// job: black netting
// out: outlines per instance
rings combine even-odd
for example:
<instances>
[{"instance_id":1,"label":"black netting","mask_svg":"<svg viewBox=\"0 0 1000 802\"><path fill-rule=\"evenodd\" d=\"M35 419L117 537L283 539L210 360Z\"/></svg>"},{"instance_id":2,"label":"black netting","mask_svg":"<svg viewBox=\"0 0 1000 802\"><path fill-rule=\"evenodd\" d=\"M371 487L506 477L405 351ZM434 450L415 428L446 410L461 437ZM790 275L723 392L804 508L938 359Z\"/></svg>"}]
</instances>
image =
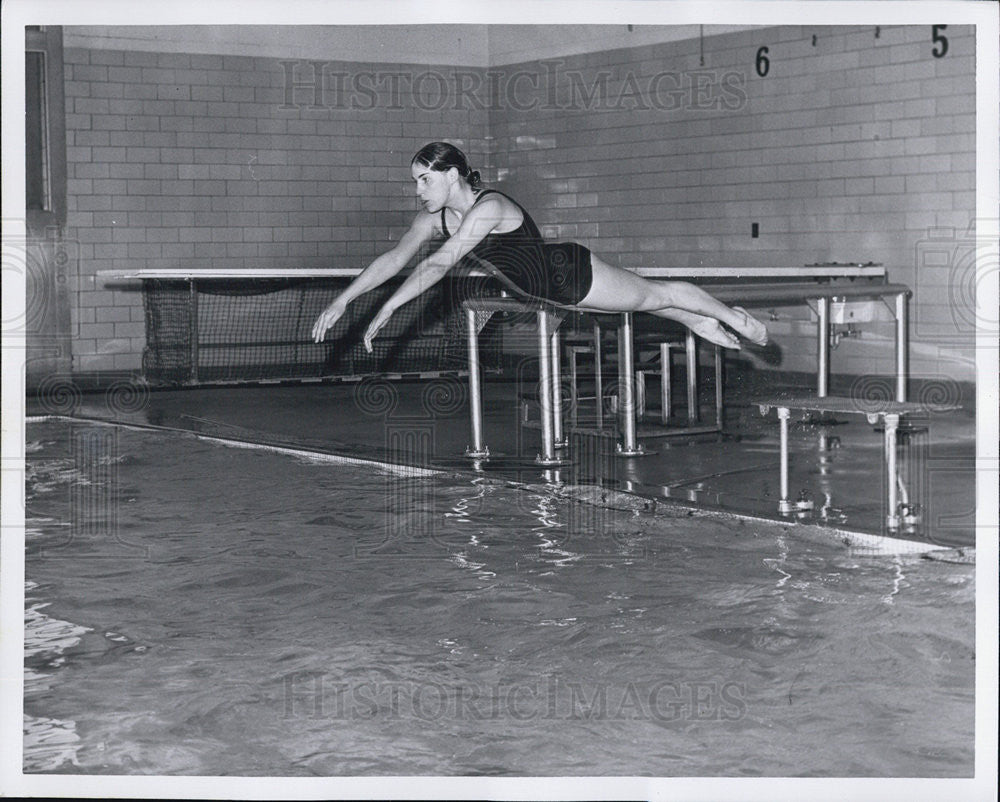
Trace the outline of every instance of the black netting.
<instances>
[{"instance_id":1,"label":"black netting","mask_svg":"<svg viewBox=\"0 0 1000 802\"><path fill-rule=\"evenodd\" d=\"M148 280L143 282L143 299L145 316L146 344L142 359L144 375L149 382L156 384L171 384L189 381L192 376L192 316L193 306L189 283L181 281Z\"/></svg>"},{"instance_id":2,"label":"black netting","mask_svg":"<svg viewBox=\"0 0 1000 802\"><path fill-rule=\"evenodd\" d=\"M330 378L385 373L407 373L463 370L466 366L466 339L461 301L471 292L494 294L483 282L447 280L398 310L375 339L373 353L366 353L361 339L373 315L400 283L397 279L357 299L348 308L348 312L318 345L311 340L311 328L324 307L348 284L344 279L239 279L184 281L148 280L143 283L147 343L143 358L144 377L152 384L185 384ZM480 359L485 370L500 369L502 348L500 329L494 324L480 334Z\"/></svg>"}]
</instances>

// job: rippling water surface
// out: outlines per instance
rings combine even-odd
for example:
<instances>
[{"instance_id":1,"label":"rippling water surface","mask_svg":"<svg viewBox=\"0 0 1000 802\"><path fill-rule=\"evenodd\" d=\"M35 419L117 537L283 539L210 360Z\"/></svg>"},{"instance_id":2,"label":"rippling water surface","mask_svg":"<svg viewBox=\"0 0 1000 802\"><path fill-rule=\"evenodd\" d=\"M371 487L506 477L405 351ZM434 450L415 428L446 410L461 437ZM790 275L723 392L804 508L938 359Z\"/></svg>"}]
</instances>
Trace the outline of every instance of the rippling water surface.
<instances>
[{"instance_id":1,"label":"rippling water surface","mask_svg":"<svg viewBox=\"0 0 1000 802\"><path fill-rule=\"evenodd\" d=\"M857 556L838 546L805 542L779 525L601 509L506 486L445 476L406 477L363 466L322 464L175 435L43 422L28 431L25 771L39 772L229 775L342 775L971 776L973 768L974 567L912 558Z\"/></svg>"}]
</instances>

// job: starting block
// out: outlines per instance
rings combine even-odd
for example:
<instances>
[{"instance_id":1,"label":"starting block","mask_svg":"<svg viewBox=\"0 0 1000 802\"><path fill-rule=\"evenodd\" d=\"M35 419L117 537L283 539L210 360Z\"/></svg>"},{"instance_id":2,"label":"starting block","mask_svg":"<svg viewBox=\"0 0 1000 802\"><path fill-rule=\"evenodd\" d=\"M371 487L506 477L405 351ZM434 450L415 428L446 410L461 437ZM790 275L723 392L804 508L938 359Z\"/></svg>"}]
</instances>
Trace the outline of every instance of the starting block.
<instances>
[{"instance_id":1,"label":"starting block","mask_svg":"<svg viewBox=\"0 0 1000 802\"><path fill-rule=\"evenodd\" d=\"M923 404L884 400L871 400L834 396L818 397L796 397L755 400L750 402L759 406L762 415L767 415L772 407L777 410L780 427L780 496L778 511L782 514L789 514L799 509L798 503L789 498L789 484L788 423L791 410L865 415L870 424L875 424L881 419L884 424L884 453L887 469L887 511L886 526L891 530L897 530L906 515L899 502L898 493L897 435L901 420L908 415L927 412ZM947 411L959 409L958 404L935 406L935 411Z\"/></svg>"}]
</instances>

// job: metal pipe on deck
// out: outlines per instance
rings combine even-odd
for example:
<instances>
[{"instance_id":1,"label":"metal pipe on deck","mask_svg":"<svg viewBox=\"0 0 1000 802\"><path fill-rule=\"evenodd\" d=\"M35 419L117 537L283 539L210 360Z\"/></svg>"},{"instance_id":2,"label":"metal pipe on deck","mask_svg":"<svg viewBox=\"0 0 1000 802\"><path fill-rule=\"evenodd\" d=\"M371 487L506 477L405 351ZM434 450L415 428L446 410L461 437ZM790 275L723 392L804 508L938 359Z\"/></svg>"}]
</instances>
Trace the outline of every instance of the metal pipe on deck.
<instances>
[{"instance_id":1,"label":"metal pipe on deck","mask_svg":"<svg viewBox=\"0 0 1000 802\"><path fill-rule=\"evenodd\" d=\"M908 316L907 293L901 291L895 297L896 337L895 336L897 381L896 388L896 400L904 403L907 399L908 367Z\"/></svg>"},{"instance_id":2,"label":"metal pipe on deck","mask_svg":"<svg viewBox=\"0 0 1000 802\"><path fill-rule=\"evenodd\" d=\"M884 434L885 454L887 473L887 490L888 508L886 521L888 529L898 529L900 521L898 506L897 445L897 434L900 418L899 414L885 414L884 419Z\"/></svg>"},{"instance_id":3,"label":"metal pipe on deck","mask_svg":"<svg viewBox=\"0 0 1000 802\"><path fill-rule=\"evenodd\" d=\"M818 349L817 384L817 395L822 398L828 395L829 368L830 308L830 298L821 296L817 301L818 322L817 327Z\"/></svg>"},{"instance_id":4,"label":"metal pipe on deck","mask_svg":"<svg viewBox=\"0 0 1000 802\"><path fill-rule=\"evenodd\" d=\"M668 425L671 413L671 356L670 354L671 344L667 342L659 342L660 359L661 379L660 390L661 388L661 422L664 426Z\"/></svg>"},{"instance_id":5,"label":"metal pipe on deck","mask_svg":"<svg viewBox=\"0 0 1000 802\"><path fill-rule=\"evenodd\" d=\"M786 514L793 512L793 506L789 497L789 463L788 442L790 410L780 406L777 410L780 430L780 488L779 513Z\"/></svg>"},{"instance_id":6,"label":"metal pipe on deck","mask_svg":"<svg viewBox=\"0 0 1000 802\"><path fill-rule=\"evenodd\" d=\"M550 333L550 357L552 372L552 382L551 387L553 418L553 430L554 446L559 449L568 446L568 439L564 433L562 410L561 359L559 333L558 326Z\"/></svg>"},{"instance_id":7,"label":"metal pipe on deck","mask_svg":"<svg viewBox=\"0 0 1000 802\"><path fill-rule=\"evenodd\" d=\"M594 348L594 365L595 387L596 409L596 425L598 429L603 429L603 401L602 360L602 352L601 343L602 335L599 323L595 322L593 326Z\"/></svg>"},{"instance_id":8,"label":"metal pipe on deck","mask_svg":"<svg viewBox=\"0 0 1000 802\"><path fill-rule=\"evenodd\" d=\"M698 355L697 342L694 334L689 329L686 334L687 385L688 418L691 423L700 419L697 382L698 372Z\"/></svg>"},{"instance_id":9,"label":"metal pipe on deck","mask_svg":"<svg viewBox=\"0 0 1000 802\"><path fill-rule=\"evenodd\" d=\"M625 312L621 314L619 329L619 416L623 432L623 441L618 447L617 452L619 456L635 456L645 454L645 450L637 443L635 411L633 330L633 313Z\"/></svg>"},{"instance_id":10,"label":"metal pipe on deck","mask_svg":"<svg viewBox=\"0 0 1000 802\"><path fill-rule=\"evenodd\" d=\"M721 431L723 421L723 367L724 353L721 346L715 345L715 393L716 415L716 423Z\"/></svg>"},{"instance_id":11,"label":"metal pipe on deck","mask_svg":"<svg viewBox=\"0 0 1000 802\"><path fill-rule=\"evenodd\" d=\"M467 329L467 343L468 357L470 410L472 443L466 450L466 455L475 458L484 458L489 456L489 451L483 442L482 408L481 375L478 344L477 315L475 310L466 308L465 312Z\"/></svg>"},{"instance_id":12,"label":"metal pipe on deck","mask_svg":"<svg viewBox=\"0 0 1000 802\"><path fill-rule=\"evenodd\" d=\"M542 453L536 457L536 463L544 465L556 464L560 462L555 455L553 416L553 402L551 358L551 338L548 313L540 309L537 313L537 324L538 348L540 363L539 392L542 444Z\"/></svg>"}]
</instances>

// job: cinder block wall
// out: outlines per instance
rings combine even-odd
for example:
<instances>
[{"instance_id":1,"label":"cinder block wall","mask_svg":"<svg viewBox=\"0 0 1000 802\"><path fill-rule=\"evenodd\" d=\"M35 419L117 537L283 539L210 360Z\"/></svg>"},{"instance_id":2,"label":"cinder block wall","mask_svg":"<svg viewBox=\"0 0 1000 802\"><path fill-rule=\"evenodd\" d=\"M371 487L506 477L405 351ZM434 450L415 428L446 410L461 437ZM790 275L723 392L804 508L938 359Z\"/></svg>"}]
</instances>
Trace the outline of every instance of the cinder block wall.
<instances>
[{"instance_id":1,"label":"cinder block wall","mask_svg":"<svg viewBox=\"0 0 1000 802\"><path fill-rule=\"evenodd\" d=\"M833 261L884 263L891 279L911 285L912 375L973 381L974 292L970 258L975 202L974 29L951 25L941 32L949 41L944 58L934 58L931 26L860 27L781 27L706 37L702 55L697 39L506 66L490 120L495 163L501 183L535 214L549 237L582 241L611 263L623 266L795 266ZM892 315L875 303L876 323L865 327L860 340L844 340L831 356L832 371L856 375L894 372ZM757 365L780 370L814 372L816 347L809 311L803 307L776 309L770 327L778 349ZM757 75L756 56L766 46L767 76ZM759 238L750 238L753 222L759 223Z\"/></svg>"},{"instance_id":2,"label":"cinder block wall","mask_svg":"<svg viewBox=\"0 0 1000 802\"><path fill-rule=\"evenodd\" d=\"M972 239L974 211L974 41L971 27L947 26L948 53L936 59L929 26L859 27L778 27L704 38L703 58L697 39L478 70L491 103L415 103L386 84L340 96L329 88L317 110L311 86L300 87L286 104L288 72L281 59L70 48L65 51L69 190L68 238L79 243L80 265L75 310L74 371L138 369L144 340L139 293L104 289L93 280L96 270L121 267L286 267L361 266L398 237L416 208L404 172L414 150L430 139L449 139L465 146L473 163L530 208L550 238L582 240L607 260L624 266L661 265L795 266L828 261L882 261L893 279L911 285L912 373L918 377L974 380ZM801 306L773 309L772 334L778 347L757 364L768 369L811 372L816 358L811 314ZM833 372L858 375L893 372L892 320L887 308L875 304L876 322L832 353ZM328 73L357 74L411 70L409 66L327 62ZM295 62L293 81L311 83L311 62ZM754 63L760 47L767 47L768 74L759 77ZM437 71L453 77L453 65Z\"/></svg>"},{"instance_id":3,"label":"cinder block wall","mask_svg":"<svg viewBox=\"0 0 1000 802\"><path fill-rule=\"evenodd\" d=\"M66 238L79 243L79 278L75 285L73 361L77 372L139 369L145 340L141 297L136 290L108 289L94 278L98 270L120 268L216 268L363 267L401 235L417 210L407 168L413 153L430 139L448 138L465 147L477 164L486 163L487 111L441 104L434 80L421 84L428 94L416 104L410 96L394 97L391 82L375 80L379 72L407 72L410 66L325 62L326 88L316 99L313 62L250 57L69 48L65 52L68 166L68 221ZM351 76L338 93L337 73ZM436 68L422 65L412 68L413 76Z\"/></svg>"}]
</instances>

